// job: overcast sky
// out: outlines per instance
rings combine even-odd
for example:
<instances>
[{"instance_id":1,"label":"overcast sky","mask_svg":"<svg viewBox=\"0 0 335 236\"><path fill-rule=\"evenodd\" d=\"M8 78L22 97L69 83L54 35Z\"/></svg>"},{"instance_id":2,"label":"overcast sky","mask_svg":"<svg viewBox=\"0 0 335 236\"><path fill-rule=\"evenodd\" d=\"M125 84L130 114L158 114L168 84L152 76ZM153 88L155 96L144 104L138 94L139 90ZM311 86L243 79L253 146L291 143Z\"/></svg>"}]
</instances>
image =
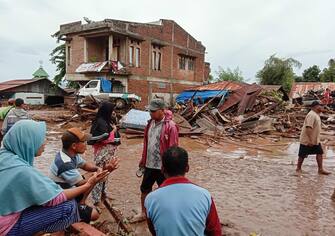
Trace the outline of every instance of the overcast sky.
<instances>
[{"instance_id":1,"label":"overcast sky","mask_svg":"<svg viewBox=\"0 0 335 236\"><path fill-rule=\"evenodd\" d=\"M189 0L168 0L164 1L150 0L124 0L120 1L108 0L91 1L87 0L74 1L58 0L0 0L0 81L21 78L31 78L31 74L37 69L41 59L45 69L51 76L55 76L55 66L50 63L49 54L56 45L55 40L50 36L59 29L60 24L81 20L86 17L96 21L108 18L140 22L149 22L161 19L173 19L193 36L204 44L207 52L206 60L211 63L212 72L217 71L218 66L234 68L238 66L248 81L255 81L255 73L262 68L264 62L271 54L276 54L280 57L292 57L300 61L303 66L297 73L301 73L304 69L314 64L319 65L321 69L325 67L329 59L335 56L335 40L334 19L335 1L329 0L240 0L229 1L225 0L209 0L205 1Z\"/></svg>"}]
</instances>

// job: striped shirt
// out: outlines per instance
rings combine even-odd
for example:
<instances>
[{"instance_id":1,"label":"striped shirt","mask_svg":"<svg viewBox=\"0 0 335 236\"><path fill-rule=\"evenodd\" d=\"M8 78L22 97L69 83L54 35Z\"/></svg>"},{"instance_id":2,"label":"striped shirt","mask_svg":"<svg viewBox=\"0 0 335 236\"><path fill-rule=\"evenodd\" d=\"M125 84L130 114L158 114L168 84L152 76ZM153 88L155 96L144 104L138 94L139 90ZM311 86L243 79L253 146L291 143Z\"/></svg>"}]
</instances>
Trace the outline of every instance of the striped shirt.
<instances>
[{"instance_id":1,"label":"striped shirt","mask_svg":"<svg viewBox=\"0 0 335 236\"><path fill-rule=\"evenodd\" d=\"M85 163L85 162L81 157L80 155L76 155L76 156L72 158L62 151L59 151L50 167L50 172L49 177L54 181L57 183L66 183L70 185L72 187L74 186L83 179L83 178L78 169L78 168L82 167Z\"/></svg>"},{"instance_id":2,"label":"striped shirt","mask_svg":"<svg viewBox=\"0 0 335 236\"><path fill-rule=\"evenodd\" d=\"M4 216L0 216L0 236L8 234L8 233L13 227L20 218L22 212L17 212ZM50 201L44 204L43 206L48 207L55 206L60 204L66 201L67 199L64 193L63 192Z\"/></svg>"}]
</instances>

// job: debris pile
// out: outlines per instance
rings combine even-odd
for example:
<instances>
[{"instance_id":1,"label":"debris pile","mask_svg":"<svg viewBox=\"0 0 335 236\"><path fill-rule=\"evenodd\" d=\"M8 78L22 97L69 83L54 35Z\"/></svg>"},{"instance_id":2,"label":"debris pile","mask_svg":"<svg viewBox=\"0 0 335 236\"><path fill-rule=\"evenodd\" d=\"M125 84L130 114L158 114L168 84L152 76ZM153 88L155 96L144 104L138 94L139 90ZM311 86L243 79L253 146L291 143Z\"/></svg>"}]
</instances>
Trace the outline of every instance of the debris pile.
<instances>
[{"instance_id":1,"label":"debris pile","mask_svg":"<svg viewBox=\"0 0 335 236\"><path fill-rule=\"evenodd\" d=\"M228 96L216 96L209 99L203 104L195 104L193 97L183 104L176 105L176 112L186 119L192 127L199 127L203 129L205 134L216 138L229 136L233 137L242 138L247 135L258 134L274 134L285 137L290 137L294 138L298 136L302 123L307 111L304 107L298 106L290 106L284 100L285 94L279 91L273 91L264 90L261 86L254 84L245 84L234 91L230 91Z\"/></svg>"}]
</instances>

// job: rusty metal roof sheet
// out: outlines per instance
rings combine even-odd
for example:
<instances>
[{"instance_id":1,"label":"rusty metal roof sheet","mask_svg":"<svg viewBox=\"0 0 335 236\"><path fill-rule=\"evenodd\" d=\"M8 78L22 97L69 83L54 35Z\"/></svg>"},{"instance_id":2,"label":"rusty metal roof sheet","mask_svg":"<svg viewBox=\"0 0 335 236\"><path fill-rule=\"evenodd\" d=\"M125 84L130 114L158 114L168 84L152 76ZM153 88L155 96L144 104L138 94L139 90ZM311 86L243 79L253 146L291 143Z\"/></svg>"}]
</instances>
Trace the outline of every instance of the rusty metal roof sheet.
<instances>
[{"instance_id":1,"label":"rusty metal roof sheet","mask_svg":"<svg viewBox=\"0 0 335 236\"><path fill-rule=\"evenodd\" d=\"M280 85L260 85L263 90L266 91L277 91L281 89L283 87Z\"/></svg>"},{"instance_id":2,"label":"rusty metal roof sheet","mask_svg":"<svg viewBox=\"0 0 335 236\"><path fill-rule=\"evenodd\" d=\"M0 91L2 91L13 88L23 85L31 83L37 81L37 79L19 79L17 80L13 80L2 82L0 82Z\"/></svg>"},{"instance_id":3,"label":"rusty metal roof sheet","mask_svg":"<svg viewBox=\"0 0 335 236\"><path fill-rule=\"evenodd\" d=\"M329 88L331 91L335 91L335 83L333 82L324 83L318 82L299 82L293 84L291 89L290 96L291 98L295 98L300 97L307 93L309 90L316 91L323 89Z\"/></svg>"},{"instance_id":4,"label":"rusty metal roof sheet","mask_svg":"<svg viewBox=\"0 0 335 236\"><path fill-rule=\"evenodd\" d=\"M235 91L231 94L223 104L223 105L219 107L220 112L223 112L227 110L235 105L239 104L238 107L238 114L242 114L244 113L246 109L251 109L255 103L257 95L262 91L262 89L259 85L255 84L246 84L246 85Z\"/></svg>"},{"instance_id":5,"label":"rusty metal roof sheet","mask_svg":"<svg viewBox=\"0 0 335 236\"><path fill-rule=\"evenodd\" d=\"M237 90L246 85L247 84L233 81L224 81L222 82L218 82L196 87L193 87L186 90L191 91L197 91L214 90L226 90L233 91Z\"/></svg>"},{"instance_id":6,"label":"rusty metal roof sheet","mask_svg":"<svg viewBox=\"0 0 335 236\"><path fill-rule=\"evenodd\" d=\"M86 63L84 63L79 66L76 70L75 72L77 73L90 72L99 72L107 65L108 61L103 61L105 62Z\"/></svg>"}]
</instances>

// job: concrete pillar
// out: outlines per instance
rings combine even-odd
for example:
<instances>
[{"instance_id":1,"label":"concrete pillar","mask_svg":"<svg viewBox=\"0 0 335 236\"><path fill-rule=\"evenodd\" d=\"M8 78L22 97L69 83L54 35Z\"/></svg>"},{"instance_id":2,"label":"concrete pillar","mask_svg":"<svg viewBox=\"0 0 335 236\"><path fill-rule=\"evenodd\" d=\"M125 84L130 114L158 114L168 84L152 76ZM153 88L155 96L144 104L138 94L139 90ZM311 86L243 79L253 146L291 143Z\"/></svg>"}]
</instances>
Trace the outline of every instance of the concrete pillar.
<instances>
[{"instance_id":1,"label":"concrete pillar","mask_svg":"<svg viewBox=\"0 0 335 236\"><path fill-rule=\"evenodd\" d=\"M108 40L109 44L108 43L109 48L108 59L110 62L112 60L113 48L113 35L110 35L109 38L109 42Z\"/></svg>"},{"instance_id":2,"label":"concrete pillar","mask_svg":"<svg viewBox=\"0 0 335 236\"><path fill-rule=\"evenodd\" d=\"M148 105L152 99L152 82L150 81L148 81Z\"/></svg>"},{"instance_id":3,"label":"concrete pillar","mask_svg":"<svg viewBox=\"0 0 335 236\"><path fill-rule=\"evenodd\" d=\"M87 41L85 37L84 40L84 63L87 63L88 61L87 45Z\"/></svg>"}]
</instances>

